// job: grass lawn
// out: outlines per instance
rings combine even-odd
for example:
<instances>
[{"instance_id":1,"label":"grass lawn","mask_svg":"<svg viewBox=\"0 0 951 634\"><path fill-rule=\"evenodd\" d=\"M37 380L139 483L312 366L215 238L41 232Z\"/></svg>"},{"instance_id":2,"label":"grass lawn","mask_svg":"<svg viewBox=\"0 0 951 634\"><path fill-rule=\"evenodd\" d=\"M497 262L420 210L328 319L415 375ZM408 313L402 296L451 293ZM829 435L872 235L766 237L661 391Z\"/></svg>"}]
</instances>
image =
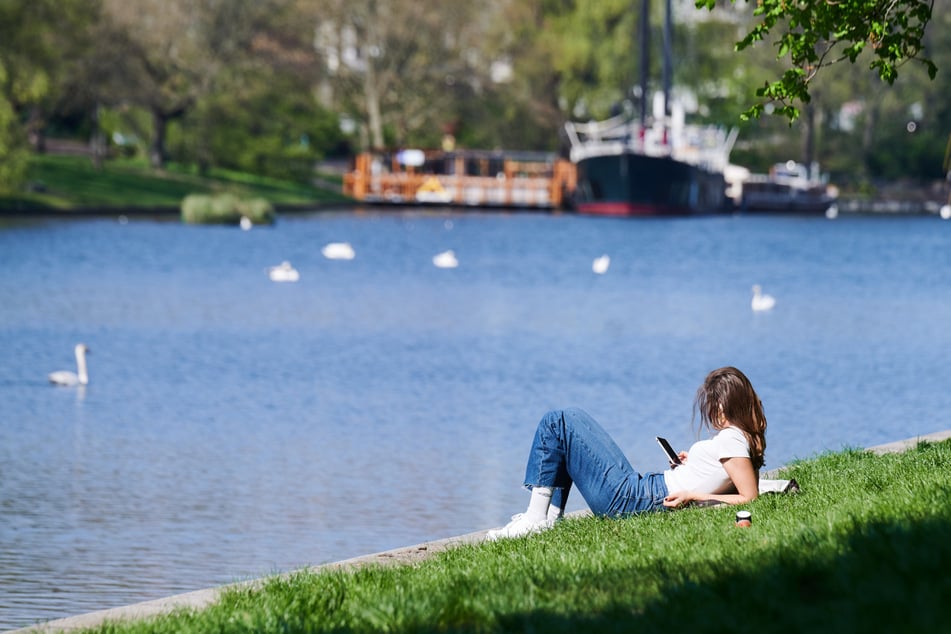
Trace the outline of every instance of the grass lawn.
<instances>
[{"instance_id":1,"label":"grass lawn","mask_svg":"<svg viewBox=\"0 0 951 634\"><path fill-rule=\"evenodd\" d=\"M35 155L31 160L29 178L33 191L14 197L0 198L0 209L57 210L97 207L135 208L178 207L184 197L192 193L232 192L240 196L261 197L275 205L343 202L347 200L340 192L316 187L225 170L214 169L204 176L179 165L172 164L162 171L153 170L141 161L114 159L105 162L103 169L97 171L89 157L56 155Z\"/></svg>"},{"instance_id":2,"label":"grass lawn","mask_svg":"<svg viewBox=\"0 0 951 634\"><path fill-rule=\"evenodd\" d=\"M365 567L355 571L300 572L271 579L258 589L241 586L226 592L219 603L203 610L182 611L151 620L102 626L97 632L659 632L945 632L951 619L951 483L951 441L923 445L900 454L879 455L857 450L824 455L792 465L783 477L795 477L803 489L799 494L768 494L745 506L754 515L752 528L734 527L735 507L698 508L619 519L571 518L539 536L453 548L414 564Z\"/></svg>"}]
</instances>

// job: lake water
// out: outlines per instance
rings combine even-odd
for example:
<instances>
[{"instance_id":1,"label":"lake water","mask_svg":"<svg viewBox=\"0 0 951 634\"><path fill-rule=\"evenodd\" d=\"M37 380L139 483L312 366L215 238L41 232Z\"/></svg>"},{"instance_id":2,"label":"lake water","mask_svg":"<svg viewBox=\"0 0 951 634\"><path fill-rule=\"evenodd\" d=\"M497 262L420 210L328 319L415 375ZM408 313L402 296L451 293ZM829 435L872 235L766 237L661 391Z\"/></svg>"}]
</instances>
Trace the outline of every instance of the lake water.
<instances>
[{"instance_id":1,"label":"lake water","mask_svg":"<svg viewBox=\"0 0 951 634\"><path fill-rule=\"evenodd\" d=\"M764 402L769 423L767 469L829 450L878 444L951 427L951 224L932 217L714 217L634 221L545 214L375 210L286 215L272 228L193 227L166 220L114 218L0 222L0 630L499 526L528 502L521 485L526 454L536 422L547 409L578 404L597 417L642 470L663 469L664 458L652 437L663 433L680 449L696 438L690 415L694 391L710 368L734 364L748 373ZM84 389L52 387L45 378L52 370L75 369L72 348L80 340L90 346L90 384ZM352 261L325 260L319 248L332 241L350 241L357 253ZM273 283L265 270L287 259L302 273L298 283ZM773 311L756 314L749 308L753 283L778 298ZM444 249L456 250L458 269L436 269L431 258ZM606 275L592 274L592 260L603 253L612 256ZM584 508L576 493L568 509Z\"/></svg>"}]
</instances>

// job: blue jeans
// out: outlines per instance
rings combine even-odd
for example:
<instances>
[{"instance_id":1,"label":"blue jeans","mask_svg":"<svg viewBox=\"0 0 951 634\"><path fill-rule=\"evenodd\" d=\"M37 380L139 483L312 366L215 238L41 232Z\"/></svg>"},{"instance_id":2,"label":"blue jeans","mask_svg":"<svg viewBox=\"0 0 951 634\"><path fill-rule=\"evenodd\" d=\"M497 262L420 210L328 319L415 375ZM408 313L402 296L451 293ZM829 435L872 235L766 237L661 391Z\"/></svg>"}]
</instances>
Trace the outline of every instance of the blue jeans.
<instances>
[{"instance_id":1,"label":"blue jeans","mask_svg":"<svg viewBox=\"0 0 951 634\"><path fill-rule=\"evenodd\" d=\"M526 487L541 486L553 488L552 505L564 508L572 483L576 486L593 513L597 515L619 515L666 509L661 503L668 492L662 473L638 473L631 465L621 450L604 429L585 411L578 409L549 411L539 422L528 459L525 480Z\"/></svg>"}]
</instances>

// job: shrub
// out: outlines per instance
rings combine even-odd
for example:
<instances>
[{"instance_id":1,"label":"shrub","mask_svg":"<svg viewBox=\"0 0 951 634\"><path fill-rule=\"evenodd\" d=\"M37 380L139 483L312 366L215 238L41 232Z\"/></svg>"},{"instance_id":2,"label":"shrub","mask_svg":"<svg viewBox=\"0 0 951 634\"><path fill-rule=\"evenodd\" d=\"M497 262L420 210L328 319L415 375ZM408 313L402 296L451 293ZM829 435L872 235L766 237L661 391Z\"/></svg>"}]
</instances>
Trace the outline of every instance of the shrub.
<instances>
[{"instance_id":1,"label":"shrub","mask_svg":"<svg viewBox=\"0 0 951 634\"><path fill-rule=\"evenodd\" d=\"M275 220L274 208L269 202L261 198L242 199L232 193L224 193L215 195L193 194L186 196L181 203L181 219L187 224L240 224L242 217L246 217L254 224L273 224Z\"/></svg>"}]
</instances>

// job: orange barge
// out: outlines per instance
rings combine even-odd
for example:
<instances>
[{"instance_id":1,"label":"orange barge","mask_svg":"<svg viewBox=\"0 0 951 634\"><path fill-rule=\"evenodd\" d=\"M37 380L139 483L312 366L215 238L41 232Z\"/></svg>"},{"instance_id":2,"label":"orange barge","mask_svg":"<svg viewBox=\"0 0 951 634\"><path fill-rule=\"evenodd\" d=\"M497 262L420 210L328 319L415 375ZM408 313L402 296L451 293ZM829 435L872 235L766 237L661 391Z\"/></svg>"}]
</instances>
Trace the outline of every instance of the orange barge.
<instances>
[{"instance_id":1,"label":"orange barge","mask_svg":"<svg viewBox=\"0 0 951 634\"><path fill-rule=\"evenodd\" d=\"M568 206L575 187L575 166L569 161L547 153L479 151L475 150L445 151L401 150L390 152L362 153L355 158L353 169L343 176L343 193L360 201L384 204L433 204L454 206L555 209Z\"/></svg>"}]
</instances>

